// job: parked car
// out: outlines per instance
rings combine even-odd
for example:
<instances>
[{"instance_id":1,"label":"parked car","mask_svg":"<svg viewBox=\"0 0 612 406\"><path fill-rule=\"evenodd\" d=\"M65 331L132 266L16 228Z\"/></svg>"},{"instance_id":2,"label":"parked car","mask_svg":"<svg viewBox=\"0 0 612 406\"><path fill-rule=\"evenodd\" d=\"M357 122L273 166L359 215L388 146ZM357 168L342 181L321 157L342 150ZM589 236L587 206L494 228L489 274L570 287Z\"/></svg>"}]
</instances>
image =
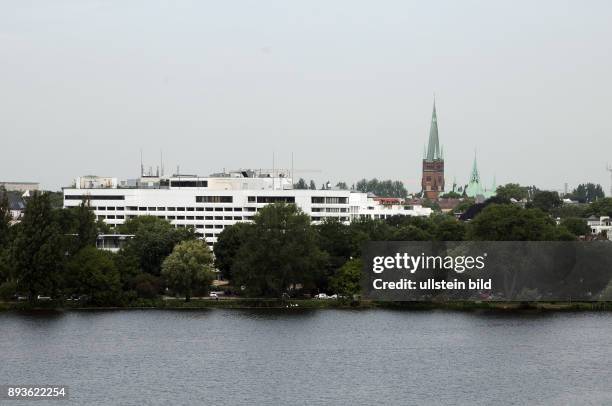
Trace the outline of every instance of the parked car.
<instances>
[{"instance_id":1,"label":"parked car","mask_svg":"<svg viewBox=\"0 0 612 406\"><path fill-rule=\"evenodd\" d=\"M218 298L218 294L215 292L210 292L209 297L212 298Z\"/></svg>"},{"instance_id":2,"label":"parked car","mask_svg":"<svg viewBox=\"0 0 612 406\"><path fill-rule=\"evenodd\" d=\"M326 295L328 294L322 293L318 293L320 294L315 295L315 299L328 299L330 298Z\"/></svg>"}]
</instances>

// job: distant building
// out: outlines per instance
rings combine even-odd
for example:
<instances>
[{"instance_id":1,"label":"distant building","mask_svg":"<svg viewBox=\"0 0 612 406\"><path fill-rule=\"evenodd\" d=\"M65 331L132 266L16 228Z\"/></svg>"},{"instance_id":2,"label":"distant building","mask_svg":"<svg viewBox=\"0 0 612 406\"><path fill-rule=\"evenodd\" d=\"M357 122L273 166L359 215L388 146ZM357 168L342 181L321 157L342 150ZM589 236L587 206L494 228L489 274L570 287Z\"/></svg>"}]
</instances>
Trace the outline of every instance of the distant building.
<instances>
[{"instance_id":1,"label":"distant building","mask_svg":"<svg viewBox=\"0 0 612 406\"><path fill-rule=\"evenodd\" d=\"M444 163L443 152L440 146L439 141L435 99L433 109L428 144L425 150L422 165L422 196L432 200L437 200L439 195L444 191L445 182L444 181Z\"/></svg>"},{"instance_id":2,"label":"distant building","mask_svg":"<svg viewBox=\"0 0 612 406\"><path fill-rule=\"evenodd\" d=\"M590 216L586 221L591 230L591 235L594 237L599 237L606 238L612 241L612 222L609 216L602 216L598 217L594 216Z\"/></svg>"},{"instance_id":3,"label":"distant building","mask_svg":"<svg viewBox=\"0 0 612 406\"><path fill-rule=\"evenodd\" d=\"M0 182L0 189L4 188L6 191L13 192L31 192L39 190L39 183L35 182Z\"/></svg>"},{"instance_id":4,"label":"distant building","mask_svg":"<svg viewBox=\"0 0 612 406\"><path fill-rule=\"evenodd\" d=\"M8 198L9 207L11 214L13 224L20 222L24 212L26 205L23 197L21 192L15 191L2 191L0 188L0 198L4 198L4 193L6 193Z\"/></svg>"}]
</instances>

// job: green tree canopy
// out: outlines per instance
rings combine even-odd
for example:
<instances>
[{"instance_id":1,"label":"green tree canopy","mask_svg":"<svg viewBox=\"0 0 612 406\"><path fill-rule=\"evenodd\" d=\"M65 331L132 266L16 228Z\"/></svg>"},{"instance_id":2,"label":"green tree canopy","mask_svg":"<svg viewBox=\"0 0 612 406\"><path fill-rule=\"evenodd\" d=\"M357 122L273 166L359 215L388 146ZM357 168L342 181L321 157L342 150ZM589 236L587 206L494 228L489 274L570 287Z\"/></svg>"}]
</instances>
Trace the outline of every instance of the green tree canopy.
<instances>
[{"instance_id":1,"label":"green tree canopy","mask_svg":"<svg viewBox=\"0 0 612 406\"><path fill-rule=\"evenodd\" d=\"M302 178L301 177L295 185L294 183L294 188L296 189L300 189L300 190L304 189L308 189L308 185L304 179Z\"/></svg>"},{"instance_id":2,"label":"green tree canopy","mask_svg":"<svg viewBox=\"0 0 612 406\"><path fill-rule=\"evenodd\" d=\"M185 295L185 300L189 302L194 292L201 293L207 293L209 287L214 277L212 270L213 257L207 245L200 240L190 240L178 243L174 248L171 254L163 262L161 274L169 287L176 293Z\"/></svg>"},{"instance_id":3,"label":"green tree canopy","mask_svg":"<svg viewBox=\"0 0 612 406\"><path fill-rule=\"evenodd\" d=\"M64 263L65 251L65 243L48 195L44 193L34 192L27 202L22 221L16 227L12 253L13 263L20 291L27 292L30 302L34 302L39 294L50 294L55 296L59 293L60 283L60 276Z\"/></svg>"},{"instance_id":4,"label":"green tree canopy","mask_svg":"<svg viewBox=\"0 0 612 406\"><path fill-rule=\"evenodd\" d=\"M285 293L292 288L301 285L303 289L310 290L315 287L315 282L326 265L327 257L318 247L316 234L310 223L310 217L301 212L294 204L270 204L259 211L254 217L254 222L246 241L240 248L234 262L232 273L236 286L244 286L246 293L251 296L265 296L278 297Z\"/></svg>"},{"instance_id":5,"label":"green tree canopy","mask_svg":"<svg viewBox=\"0 0 612 406\"><path fill-rule=\"evenodd\" d=\"M500 197L508 200L515 199L519 201L523 199L527 199L529 197L528 188L520 185L516 183L507 183L509 184L497 186L496 195Z\"/></svg>"},{"instance_id":6,"label":"green tree canopy","mask_svg":"<svg viewBox=\"0 0 612 406\"><path fill-rule=\"evenodd\" d=\"M348 184L347 186L346 182L341 181L336 184L336 187L341 190L348 190Z\"/></svg>"},{"instance_id":7,"label":"green tree canopy","mask_svg":"<svg viewBox=\"0 0 612 406\"><path fill-rule=\"evenodd\" d=\"M585 210L585 216L589 216L593 215L598 216L612 216L612 198L608 197L606 198L600 199L590 204Z\"/></svg>"},{"instance_id":8,"label":"green tree canopy","mask_svg":"<svg viewBox=\"0 0 612 406\"><path fill-rule=\"evenodd\" d=\"M496 241L534 241L557 240L557 235L555 222L545 213L539 209L526 209L513 205L505 205L491 204L486 207L469 223L468 230L468 239L473 240Z\"/></svg>"},{"instance_id":9,"label":"green tree canopy","mask_svg":"<svg viewBox=\"0 0 612 406\"><path fill-rule=\"evenodd\" d=\"M240 222L225 228L219 235L214 247L215 261L215 266L221 273L224 279L232 280L232 271L235 259L241 246L245 243L249 235L249 232L253 225L249 223Z\"/></svg>"},{"instance_id":10,"label":"green tree canopy","mask_svg":"<svg viewBox=\"0 0 612 406\"><path fill-rule=\"evenodd\" d=\"M142 271L155 275L159 275L161 270L161 265L164 259L170 254L177 243L187 240L192 240L196 238L195 231L191 228L174 228L168 221L152 216L140 216L126 221L120 228L120 232L127 234L134 234L133 238L129 240L123 249L125 251L124 255L130 255L137 259Z\"/></svg>"},{"instance_id":11,"label":"green tree canopy","mask_svg":"<svg viewBox=\"0 0 612 406\"><path fill-rule=\"evenodd\" d=\"M96 220L95 215L91 209L89 200L83 200L79 206L70 208L60 209L58 212L60 224L63 233L72 236L71 241L71 252L75 252L87 246L95 246L97 237L99 233L99 224Z\"/></svg>"},{"instance_id":12,"label":"green tree canopy","mask_svg":"<svg viewBox=\"0 0 612 406\"><path fill-rule=\"evenodd\" d=\"M557 192L551 191L537 191L534 195L531 203L531 207L538 208L545 212L549 212L562 206L562 202Z\"/></svg>"},{"instance_id":13,"label":"green tree canopy","mask_svg":"<svg viewBox=\"0 0 612 406\"><path fill-rule=\"evenodd\" d=\"M581 236L590 234L590 228L584 219L580 218L571 217L565 218L561 220L561 226L565 227L569 232L576 236Z\"/></svg>"},{"instance_id":14,"label":"green tree canopy","mask_svg":"<svg viewBox=\"0 0 612 406\"><path fill-rule=\"evenodd\" d=\"M117 304L120 299L121 293L121 286L119 273L114 262L113 254L109 252L100 250L92 246L86 246L76 253L68 262L66 267L67 273L66 281L68 293L79 296L86 295L89 303L97 305L104 305Z\"/></svg>"},{"instance_id":15,"label":"green tree canopy","mask_svg":"<svg viewBox=\"0 0 612 406\"><path fill-rule=\"evenodd\" d=\"M361 292L361 283L360 285L363 264L361 259L353 259L346 262L336 273L330 280L330 289L334 292L345 297L351 298Z\"/></svg>"},{"instance_id":16,"label":"green tree canopy","mask_svg":"<svg viewBox=\"0 0 612 406\"><path fill-rule=\"evenodd\" d=\"M9 242L9 229L12 218L9 203L8 194L3 187L0 190L0 249L7 246Z\"/></svg>"},{"instance_id":17,"label":"green tree canopy","mask_svg":"<svg viewBox=\"0 0 612 406\"><path fill-rule=\"evenodd\" d=\"M581 184L576 187L568 197L579 202L584 203L590 203L600 199L604 198L605 196L602 186L599 184L589 183Z\"/></svg>"},{"instance_id":18,"label":"green tree canopy","mask_svg":"<svg viewBox=\"0 0 612 406\"><path fill-rule=\"evenodd\" d=\"M440 194L440 198L449 199L458 199L462 197L462 195L454 191L450 191L441 195Z\"/></svg>"},{"instance_id":19,"label":"green tree canopy","mask_svg":"<svg viewBox=\"0 0 612 406\"><path fill-rule=\"evenodd\" d=\"M370 180L363 179L357 182L356 186L356 190L366 193L372 193L381 197L390 197L405 198L407 195L407 191L401 181L396 181L388 180L380 181L375 178Z\"/></svg>"}]
</instances>

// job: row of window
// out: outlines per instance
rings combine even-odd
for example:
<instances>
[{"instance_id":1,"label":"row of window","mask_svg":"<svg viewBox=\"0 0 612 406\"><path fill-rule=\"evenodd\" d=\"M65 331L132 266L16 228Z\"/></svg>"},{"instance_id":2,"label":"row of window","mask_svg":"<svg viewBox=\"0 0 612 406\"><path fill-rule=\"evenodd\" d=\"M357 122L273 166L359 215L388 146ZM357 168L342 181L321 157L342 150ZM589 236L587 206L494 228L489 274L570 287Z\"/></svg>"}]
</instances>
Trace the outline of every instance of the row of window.
<instances>
[{"instance_id":1,"label":"row of window","mask_svg":"<svg viewBox=\"0 0 612 406\"><path fill-rule=\"evenodd\" d=\"M259 203L263 204L280 203L295 203L295 196L248 196L248 203Z\"/></svg>"},{"instance_id":2,"label":"row of window","mask_svg":"<svg viewBox=\"0 0 612 406\"><path fill-rule=\"evenodd\" d=\"M248 216L155 216L161 219L168 220L187 220L214 221L212 220L221 221L237 221L248 220L252 219ZM103 215L98 215L98 219L123 219L125 216ZM137 215L127 215L127 219L132 219L138 217Z\"/></svg>"},{"instance_id":3,"label":"row of window","mask_svg":"<svg viewBox=\"0 0 612 406\"><path fill-rule=\"evenodd\" d=\"M320 197L314 196L312 197L311 198L311 203L316 204L347 204L348 202L348 198L346 197Z\"/></svg>"},{"instance_id":4,"label":"row of window","mask_svg":"<svg viewBox=\"0 0 612 406\"><path fill-rule=\"evenodd\" d=\"M198 211L196 212L210 211L221 212L219 211L232 212L230 211L239 212L246 211L251 212L255 212L257 209L253 207L242 208L242 207L194 207L154 207L132 206L127 206L128 211L164 211L191 212ZM90 210L105 211L122 211L127 209L124 207L98 206L96 207L91 207Z\"/></svg>"},{"instance_id":5,"label":"row of window","mask_svg":"<svg viewBox=\"0 0 612 406\"><path fill-rule=\"evenodd\" d=\"M196 202L199 203L232 203L233 201L233 196L196 196Z\"/></svg>"},{"instance_id":6,"label":"row of window","mask_svg":"<svg viewBox=\"0 0 612 406\"><path fill-rule=\"evenodd\" d=\"M332 208L322 208L314 207L310 210L313 212L318 212L337 213L344 213L348 211L348 209L346 208L340 208L336 207Z\"/></svg>"},{"instance_id":7,"label":"row of window","mask_svg":"<svg viewBox=\"0 0 612 406\"><path fill-rule=\"evenodd\" d=\"M316 216L311 216L311 221L315 222L316 221L321 221L326 218L322 217ZM349 221L349 217L339 217L338 220L344 222Z\"/></svg>"},{"instance_id":8,"label":"row of window","mask_svg":"<svg viewBox=\"0 0 612 406\"><path fill-rule=\"evenodd\" d=\"M85 199L92 200L125 200L125 196L123 195L66 195L64 196L65 200L81 200Z\"/></svg>"}]
</instances>

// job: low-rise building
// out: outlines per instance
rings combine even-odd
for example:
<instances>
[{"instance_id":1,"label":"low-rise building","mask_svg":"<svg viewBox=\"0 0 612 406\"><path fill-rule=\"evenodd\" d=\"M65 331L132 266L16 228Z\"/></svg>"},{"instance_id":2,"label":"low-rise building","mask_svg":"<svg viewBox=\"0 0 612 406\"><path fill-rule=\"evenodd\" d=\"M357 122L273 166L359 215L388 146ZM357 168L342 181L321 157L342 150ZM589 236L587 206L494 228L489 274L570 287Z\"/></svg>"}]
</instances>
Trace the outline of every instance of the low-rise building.
<instances>
[{"instance_id":1,"label":"low-rise building","mask_svg":"<svg viewBox=\"0 0 612 406\"><path fill-rule=\"evenodd\" d=\"M11 213L12 223L13 224L20 222L24 212L26 205L23 197L21 192L15 191L4 191L0 188L0 199L4 199L4 192L7 195L10 213Z\"/></svg>"},{"instance_id":2,"label":"low-rise building","mask_svg":"<svg viewBox=\"0 0 612 406\"><path fill-rule=\"evenodd\" d=\"M241 221L251 221L254 215L268 204L280 202L295 204L317 224L328 218L334 218L345 223L361 218L384 219L395 215L414 216L429 216L433 210L418 205L406 204L400 200L391 202L379 199L365 193L346 190L304 190L293 189L293 184L288 171L281 170L269 171L238 170L201 177L194 175L175 175L168 177L147 176L140 179L122 182L99 180L91 176L83 183L80 178L72 187L64 188L64 207L76 207L86 198L98 219L111 226L123 224L128 219L144 215L151 215L167 220L176 227L192 227L210 245L217 241L219 233L226 227Z\"/></svg>"},{"instance_id":3,"label":"low-rise building","mask_svg":"<svg viewBox=\"0 0 612 406\"><path fill-rule=\"evenodd\" d=\"M599 216L601 217L594 216L590 216L586 221L591 230L591 235L595 237L602 237L607 239L612 240L612 222L609 216Z\"/></svg>"},{"instance_id":4,"label":"low-rise building","mask_svg":"<svg viewBox=\"0 0 612 406\"><path fill-rule=\"evenodd\" d=\"M10 192L29 192L38 191L40 186L38 182L0 182L0 188Z\"/></svg>"}]
</instances>

